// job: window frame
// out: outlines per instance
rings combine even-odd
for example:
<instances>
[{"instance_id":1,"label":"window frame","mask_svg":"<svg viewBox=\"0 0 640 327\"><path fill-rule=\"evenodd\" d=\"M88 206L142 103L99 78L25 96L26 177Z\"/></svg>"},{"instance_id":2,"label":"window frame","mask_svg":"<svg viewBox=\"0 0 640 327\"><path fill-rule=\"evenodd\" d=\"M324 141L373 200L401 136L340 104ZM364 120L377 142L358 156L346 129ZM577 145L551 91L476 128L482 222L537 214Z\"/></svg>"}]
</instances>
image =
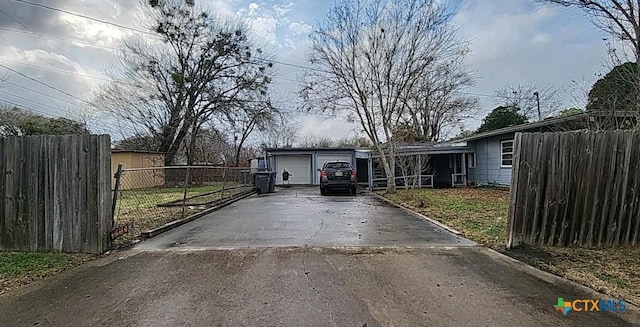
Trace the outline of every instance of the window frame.
<instances>
[{"instance_id":1,"label":"window frame","mask_svg":"<svg viewBox=\"0 0 640 327\"><path fill-rule=\"evenodd\" d=\"M513 166L514 152L514 139L509 139L511 140L504 140L500 141L500 146L501 160L500 158L501 164L500 168L512 168ZM504 165L504 161L510 159L504 159L504 155L511 155L511 164L509 165ZM511 152L504 152L504 144L507 143L511 143Z\"/></svg>"}]
</instances>

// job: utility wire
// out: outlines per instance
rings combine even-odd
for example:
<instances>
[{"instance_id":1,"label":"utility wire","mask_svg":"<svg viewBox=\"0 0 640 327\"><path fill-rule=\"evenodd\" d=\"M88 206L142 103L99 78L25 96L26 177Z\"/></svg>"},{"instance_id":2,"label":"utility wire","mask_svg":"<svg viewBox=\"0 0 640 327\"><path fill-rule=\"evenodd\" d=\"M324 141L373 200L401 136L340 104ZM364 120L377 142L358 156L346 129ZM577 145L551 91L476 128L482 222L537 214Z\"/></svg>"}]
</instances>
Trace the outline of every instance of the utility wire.
<instances>
[{"instance_id":1,"label":"utility wire","mask_svg":"<svg viewBox=\"0 0 640 327\"><path fill-rule=\"evenodd\" d=\"M29 27L10 15L6 12L0 8L0 12L15 22L31 32L31 33L35 34L36 32L34 31ZM40 38L42 39L48 44L53 47L57 49L63 53L76 60L77 61L82 61L73 55L67 52L63 49L50 42L47 38L41 37Z\"/></svg>"},{"instance_id":2,"label":"utility wire","mask_svg":"<svg viewBox=\"0 0 640 327\"><path fill-rule=\"evenodd\" d=\"M23 30L0 27L0 30L9 32L29 35L36 36L43 38L48 38L56 40L64 41L82 44L90 46L97 48L100 48L112 50L119 50L118 48L89 42L85 41L51 35L34 32L28 32Z\"/></svg>"},{"instance_id":3,"label":"utility wire","mask_svg":"<svg viewBox=\"0 0 640 327\"><path fill-rule=\"evenodd\" d=\"M71 102L62 98L57 97L40 91L21 85L10 81L6 81L7 84L10 84L20 88L25 89L32 92L60 101L64 102L71 105L76 105L76 103Z\"/></svg>"},{"instance_id":4,"label":"utility wire","mask_svg":"<svg viewBox=\"0 0 640 327\"><path fill-rule=\"evenodd\" d=\"M21 3L28 5L42 8L54 11L60 12L74 16L94 21L113 26L124 29L158 37L157 34L132 27L96 18L81 14L62 9L42 4L36 3L31 2L23 0L12 0Z\"/></svg>"},{"instance_id":5,"label":"utility wire","mask_svg":"<svg viewBox=\"0 0 640 327\"><path fill-rule=\"evenodd\" d=\"M36 113L37 113L48 116L54 118L58 118L58 116L53 115L49 113L35 109L30 108L23 105L18 104L9 100L4 99L0 99L1 102L7 103L17 108L22 109Z\"/></svg>"},{"instance_id":6,"label":"utility wire","mask_svg":"<svg viewBox=\"0 0 640 327\"><path fill-rule=\"evenodd\" d=\"M41 106L50 108L63 113L66 114L71 114L70 112L62 110L61 108L54 107L54 106L37 101L18 95L5 91L1 90L0 89L0 93L3 94L7 95L23 100L34 103Z\"/></svg>"},{"instance_id":7,"label":"utility wire","mask_svg":"<svg viewBox=\"0 0 640 327\"><path fill-rule=\"evenodd\" d=\"M2 67L23 77L38 83L56 91L66 95L72 98L85 103L92 106L94 105L87 101L73 95L56 87L54 87L48 84L36 79L26 75L5 65L0 63L0 67Z\"/></svg>"},{"instance_id":8,"label":"utility wire","mask_svg":"<svg viewBox=\"0 0 640 327\"><path fill-rule=\"evenodd\" d=\"M133 86L133 84L119 81L111 79L105 77L101 77L93 75L84 74L75 72L47 67L39 65L32 64L11 60L4 59L0 59L0 62L4 62L36 68L49 71L72 75L94 79L99 80L116 83L126 85Z\"/></svg>"}]
</instances>

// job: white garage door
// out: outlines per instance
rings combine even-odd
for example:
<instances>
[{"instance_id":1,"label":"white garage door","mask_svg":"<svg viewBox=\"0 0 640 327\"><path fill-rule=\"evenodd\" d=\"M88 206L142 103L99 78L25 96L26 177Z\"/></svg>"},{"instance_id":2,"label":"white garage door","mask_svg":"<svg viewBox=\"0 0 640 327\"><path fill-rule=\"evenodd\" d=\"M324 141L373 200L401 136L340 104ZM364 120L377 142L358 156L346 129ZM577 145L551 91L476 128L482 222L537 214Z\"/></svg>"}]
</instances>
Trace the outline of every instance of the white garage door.
<instances>
[{"instance_id":1,"label":"white garage door","mask_svg":"<svg viewBox=\"0 0 640 327\"><path fill-rule=\"evenodd\" d=\"M277 184L282 186L282 173L285 168L291 175L289 179L291 184L312 184L310 172L311 170L311 155L301 155L299 156L277 156L277 161L276 165L278 170L277 175Z\"/></svg>"},{"instance_id":2,"label":"white garage door","mask_svg":"<svg viewBox=\"0 0 640 327\"><path fill-rule=\"evenodd\" d=\"M319 155L321 154L317 155L317 161L316 166L320 169L322 168L325 162L330 161L345 161L353 164L352 161L351 155L347 154L337 155Z\"/></svg>"}]
</instances>

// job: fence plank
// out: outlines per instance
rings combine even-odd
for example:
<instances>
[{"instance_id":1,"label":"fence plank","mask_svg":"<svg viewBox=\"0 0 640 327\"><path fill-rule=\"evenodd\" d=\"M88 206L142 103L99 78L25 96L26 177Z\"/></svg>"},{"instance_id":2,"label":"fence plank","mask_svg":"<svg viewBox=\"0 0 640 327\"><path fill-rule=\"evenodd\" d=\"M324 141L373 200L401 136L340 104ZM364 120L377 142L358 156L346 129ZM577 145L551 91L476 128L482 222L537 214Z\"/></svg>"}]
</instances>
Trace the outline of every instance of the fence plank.
<instances>
[{"instance_id":1,"label":"fence plank","mask_svg":"<svg viewBox=\"0 0 640 327\"><path fill-rule=\"evenodd\" d=\"M5 203L7 202L6 198L7 194L5 192L6 185L7 168L6 164L7 158L6 139L0 137L0 251L7 251L7 247L5 243L9 236L5 226L6 218L7 211L5 211Z\"/></svg>"},{"instance_id":2,"label":"fence plank","mask_svg":"<svg viewBox=\"0 0 640 327\"><path fill-rule=\"evenodd\" d=\"M507 241L507 249L517 245L519 243L513 238L515 237L514 232L516 229L517 222L516 218L518 213L516 209L517 201L517 186L520 185L519 180L521 141L522 133L516 133L514 139L513 147L514 145L513 168L510 192L510 202L508 212L507 230L508 230L509 237Z\"/></svg>"},{"instance_id":3,"label":"fence plank","mask_svg":"<svg viewBox=\"0 0 640 327\"><path fill-rule=\"evenodd\" d=\"M509 243L521 239L523 243L540 245L569 246L609 246L636 245L640 240L640 149L640 131L619 131L591 132L582 131L559 133L525 133L516 135L516 139L521 148L518 152L518 161L514 166L510 196L509 223Z\"/></svg>"},{"instance_id":4,"label":"fence plank","mask_svg":"<svg viewBox=\"0 0 640 327\"><path fill-rule=\"evenodd\" d=\"M624 146L624 159L622 167L621 192L618 198L618 205L620 206L617 217L615 236L613 243L615 245L619 245L622 230L626 227L624 219L626 216L628 205L627 200L627 192L629 181L629 171L631 160L633 135L627 131L622 134L623 138Z\"/></svg>"},{"instance_id":5,"label":"fence plank","mask_svg":"<svg viewBox=\"0 0 640 327\"><path fill-rule=\"evenodd\" d=\"M37 136L0 138L0 230L0 249L4 251L54 251L99 253L106 250L105 236L110 232L110 194L110 137L106 135L99 136L89 135L87 136Z\"/></svg>"}]
</instances>

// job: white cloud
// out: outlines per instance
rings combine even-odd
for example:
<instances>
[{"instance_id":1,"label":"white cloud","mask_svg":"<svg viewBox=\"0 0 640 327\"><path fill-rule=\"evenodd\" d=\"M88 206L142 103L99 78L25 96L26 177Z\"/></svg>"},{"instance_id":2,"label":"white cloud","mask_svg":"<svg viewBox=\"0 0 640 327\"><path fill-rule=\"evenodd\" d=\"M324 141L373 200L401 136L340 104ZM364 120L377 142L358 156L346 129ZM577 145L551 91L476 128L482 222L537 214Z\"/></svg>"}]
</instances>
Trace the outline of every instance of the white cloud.
<instances>
[{"instance_id":1,"label":"white cloud","mask_svg":"<svg viewBox=\"0 0 640 327\"><path fill-rule=\"evenodd\" d=\"M251 17L245 19L245 23L249 26L257 38L257 39L265 42L272 45L276 45L278 40L276 33L277 19L272 17Z\"/></svg>"},{"instance_id":2,"label":"white cloud","mask_svg":"<svg viewBox=\"0 0 640 327\"><path fill-rule=\"evenodd\" d=\"M302 35L308 35L312 30L312 26L304 23L305 22L293 22L289 24L289 28L295 36Z\"/></svg>"},{"instance_id":3,"label":"white cloud","mask_svg":"<svg viewBox=\"0 0 640 327\"><path fill-rule=\"evenodd\" d=\"M322 117L321 115L306 115L303 119L298 135L300 136L305 135L316 135L323 136L335 139L338 139L354 135L354 131L355 125L347 122L343 119Z\"/></svg>"},{"instance_id":4,"label":"white cloud","mask_svg":"<svg viewBox=\"0 0 640 327\"><path fill-rule=\"evenodd\" d=\"M256 3L250 3L248 7L249 7L249 13L247 13L251 16L255 15L259 8L259 5Z\"/></svg>"},{"instance_id":5,"label":"white cloud","mask_svg":"<svg viewBox=\"0 0 640 327\"><path fill-rule=\"evenodd\" d=\"M578 15L573 14L554 6L543 6L533 7L532 2L524 1L494 0L494 1L465 0L454 18L454 23L459 26L460 35L470 41L469 65L478 75L477 85L470 92L492 95L499 88L512 83L535 84L556 88L563 97L564 106L570 106L576 103L566 90L570 85L572 80L586 80L588 85L594 81L593 71L602 69L601 63L604 58L604 47L598 35L587 20ZM485 114L499 104L498 100L491 97L480 97L481 115ZM468 128L476 128L482 116L466 122Z\"/></svg>"}]
</instances>

